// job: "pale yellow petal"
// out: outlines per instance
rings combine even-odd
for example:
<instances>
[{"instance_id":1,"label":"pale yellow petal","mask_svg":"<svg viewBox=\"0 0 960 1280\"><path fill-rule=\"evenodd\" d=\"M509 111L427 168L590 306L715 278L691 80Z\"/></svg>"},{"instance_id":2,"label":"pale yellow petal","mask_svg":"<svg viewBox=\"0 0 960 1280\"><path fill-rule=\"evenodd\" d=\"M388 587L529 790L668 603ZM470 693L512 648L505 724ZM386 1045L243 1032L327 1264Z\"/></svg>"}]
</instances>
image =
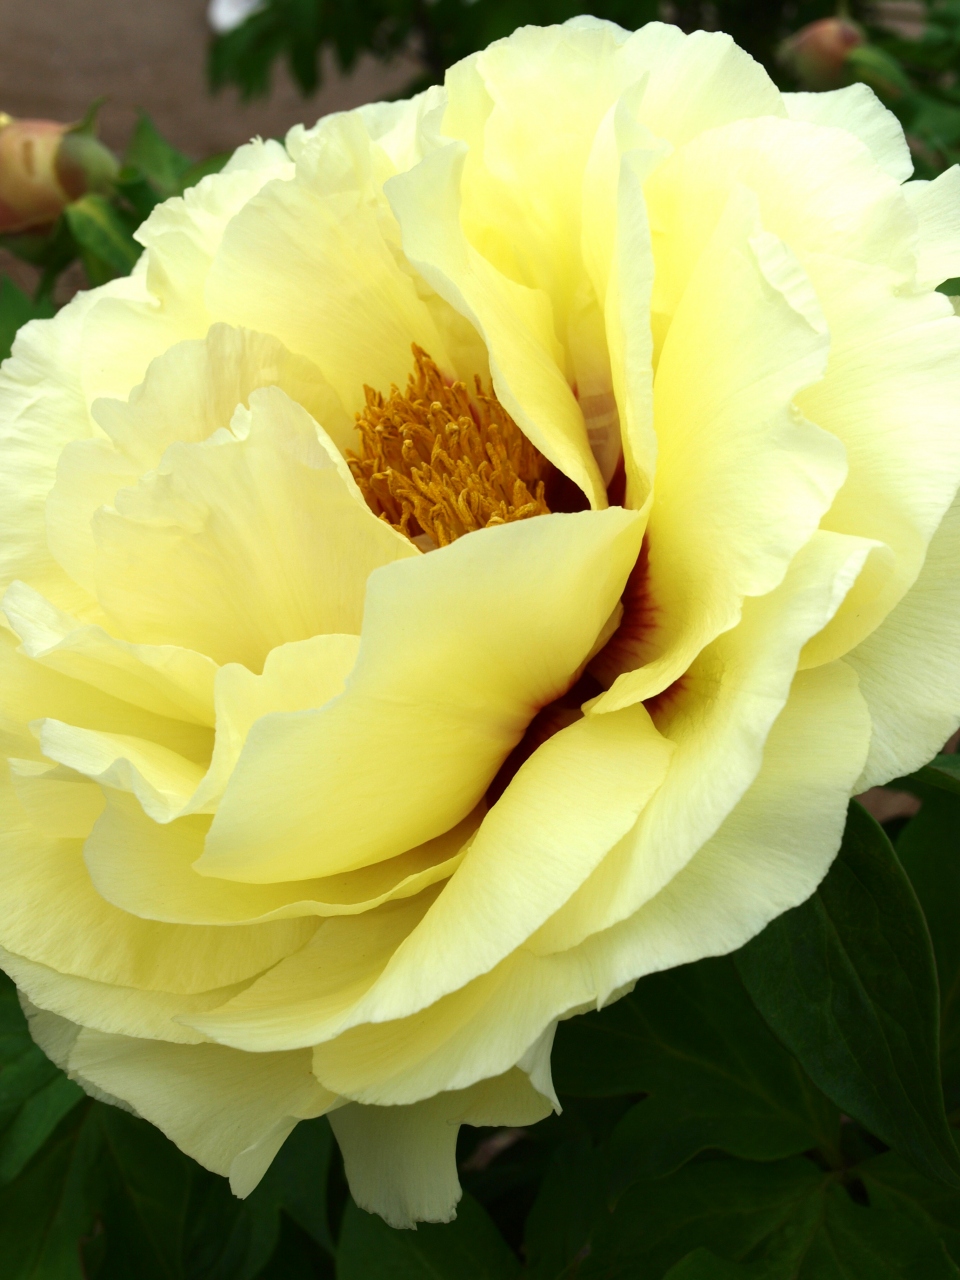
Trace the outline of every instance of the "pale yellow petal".
<instances>
[{"instance_id":1,"label":"pale yellow petal","mask_svg":"<svg viewBox=\"0 0 960 1280\"><path fill-rule=\"evenodd\" d=\"M287 348L311 359L321 370L350 414L362 408L364 383L387 393L392 382L403 387L411 367L410 343L420 344L447 372L452 372L442 338L410 275L397 263L381 223L384 211L369 193L370 141L364 130L351 127L350 117L338 117L328 127L339 131L351 163L335 165L339 182L329 183L321 165L314 175L302 157L293 181L271 183L230 222L210 272L205 298L215 318L275 335Z\"/></svg>"},{"instance_id":2,"label":"pale yellow petal","mask_svg":"<svg viewBox=\"0 0 960 1280\"><path fill-rule=\"evenodd\" d=\"M461 1196L455 1160L457 1135L461 1124L522 1126L532 1124L549 1114L552 1104L533 1088L524 1072L514 1069L500 1077L483 1081L468 1089L442 1094L411 1106L382 1108L349 1104L333 1111L329 1119L344 1157L345 1171L355 1203L369 1212L377 1213L395 1228L413 1228L418 1221L447 1222L456 1217L456 1205Z\"/></svg>"},{"instance_id":3,"label":"pale yellow petal","mask_svg":"<svg viewBox=\"0 0 960 1280\"><path fill-rule=\"evenodd\" d=\"M904 187L904 193L919 222L918 283L927 287L934 287L960 274L960 166L954 165L931 182L911 182Z\"/></svg>"},{"instance_id":4,"label":"pale yellow petal","mask_svg":"<svg viewBox=\"0 0 960 1280\"><path fill-rule=\"evenodd\" d=\"M594 508L606 505L605 489L588 441L583 416L566 377L564 353L555 335L553 310L547 293L517 283L501 273L469 243L460 222L460 184L465 148L462 143L452 143L427 156L415 169L392 178L385 189L402 231L404 253L432 288L477 328L487 346L493 384L500 401L539 451L581 488Z\"/></svg>"},{"instance_id":5,"label":"pale yellow petal","mask_svg":"<svg viewBox=\"0 0 960 1280\"><path fill-rule=\"evenodd\" d=\"M615 848L565 907L544 927L543 934L565 948L631 914L672 879L720 825L758 774L769 729L787 700L801 646L833 616L856 579L869 552L871 544L819 531L794 561L782 585L767 596L747 601L740 626L720 636L702 653L674 689L668 691L654 713L657 727L676 747L667 776L631 833Z\"/></svg>"},{"instance_id":6,"label":"pale yellow petal","mask_svg":"<svg viewBox=\"0 0 960 1280\"><path fill-rule=\"evenodd\" d=\"M96 890L109 902L141 918L187 924L226 925L300 916L354 916L393 900L412 897L434 884L449 877L461 862L469 839L479 824L480 814L470 816L452 830L395 858L339 876L288 883L249 885L199 875L192 866L202 853L210 818L186 817L162 826L151 820L134 797L120 792L107 792L108 807L84 846L84 857Z\"/></svg>"},{"instance_id":7,"label":"pale yellow petal","mask_svg":"<svg viewBox=\"0 0 960 1280\"><path fill-rule=\"evenodd\" d=\"M673 747L658 733L644 707L635 706L613 716L588 716L549 738L522 767L483 822L467 856L424 919L397 950L380 979L352 1016L352 1021L383 1020L420 1010L493 968L520 945L575 892L613 846L626 834L660 785L668 769ZM440 967L431 961L438 954L446 958Z\"/></svg>"},{"instance_id":8,"label":"pale yellow petal","mask_svg":"<svg viewBox=\"0 0 960 1280\"><path fill-rule=\"evenodd\" d=\"M733 192L739 186L746 186L757 196L762 227L781 238L808 270L807 255L818 253L876 264L908 281L915 265L910 242L916 226L899 184L881 170L864 144L850 132L792 120L764 118L742 120L711 130L678 149L647 181L646 191L657 269L653 301L653 323L659 351L672 316ZM823 296L820 300L832 330L833 316Z\"/></svg>"},{"instance_id":9,"label":"pale yellow petal","mask_svg":"<svg viewBox=\"0 0 960 1280\"><path fill-rule=\"evenodd\" d=\"M50 321L27 324L18 331L13 355L0 369L0 587L19 577L30 581L36 588L55 592L60 605L76 604L76 592L50 554L45 535L44 511L47 494L53 486L59 454L70 441L88 437L95 431L79 379L84 321L100 292L80 294Z\"/></svg>"},{"instance_id":10,"label":"pale yellow petal","mask_svg":"<svg viewBox=\"0 0 960 1280\"><path fill-rule=\"evenodd\" d=\"M261 676L238 664L228 664L218 670L215 691L216 715L216 737L209 771L191 803L191 811L209 812L214 809L225 788L251 728L258 718L274 712L288 712L320 707L342 691L346 679L355 663L359 645L359 635L327 634L280 646L268 653Z\"/></svg>"},{"instance_id":11,"label":"pale yellow petal","mask_svg":"<svg viewBox=\"0 0 960 1280\"><path fill-rule=\"evenodd\" d=\"M642 525L635 514L613 507L607 511L552 515L479 530L433 553L390 565L370 575L360 652L344 693L321 710L271 715L254 724L216 815L199 869L208 874L252 882L270 882L332 874L391 857L443 833L471 812L537 710L565 692L578 674L616 603L638 551Z\"/></svg>"},{"instance_id":12,"label":"pale yellow petal","mask_svg":"<svg viewBox=\"0 0 960 1280\"><path fill-rule=\"evenodd\" d=\"M868 147L880 167L898 182L905 182L913 173L913 163L902 126L894 114L880 102L872 88L862 82L831 91L789 93L783 94L783 102L791 119L839 128L855 135Z\"/></svg>"},{"instance_id":13,"label":"pale yellow petal","mask_svg":"<svg viewBox=\"0 0 960 1280\"><path fill-rule=\"evenodd\" d=\"M67 1058L67 1073L120 1098L206 1168L230 1178L233 1193L243 1198L254 1189L298 1120L326 1113L336 1101L310 1074L308 1053L248 1055L213 1045L180 1045L119 1036L83 1029Z\"/></svg>"},{"instance_id":14,"label":"pale yellow petal","mask_svg":"<svg viewBox=\"0 0 960 1280\"><path fill-rule=\"evenodd\" d=\"M366 1103L407 1104L443 1089L459 1088L531 1055L556 1018L615 999L641 975L738 948L777 915L807 898L825 873L840 843L851 788L869 741L870 723L851 672L840 663L799 675L765 745L762 768L738 806L684 868L638 912L574 945L552 945L545 930L492 971L410 1019L359 1026L314 1049L314 1070L324 1083Z\"/></svg>"},{"instance_id":15,"label":"pale yellow petal","mask_svg":"<svg viewBox=\"0 0 960 1280\"><path fill-rule=\"evenodd\" d=\"M622 447L626 470L626 505L640 507L652 490L657 450L653 403L653 339L649 316L655 270L643 183L668 152L668 147L634 120L627 94L606 117L597 132L583 178L582 247L584 262L602 311L604 333L597 334L597 343L604 354L603 372L615 401L612 425L617 426L617 461ZM596 437L605 406L602 397L603 379L594 374L594 403L602 416L599 424L589 412L592 403L579 392L591 444L603 467ZM585 360L569 335L575 365ZM582 374L576 369L579 387Z\"/></svg>"},{"instance_id":16,"label":"pale yellow petal","mask_svg":"<svg viewBox=\"0 0 960 1280\"><path fill-rule=\"evenodd\" d=\"M35 739L28 729L29 724L48 718L60 720L72 726L140 738L156 743L190 760L205 764L209 761L213 742L212 730L206 726L161 716L112 696L83 681L66 676L18 652L16 637L5 629L0 627L0 731L16 736L18 744L10 753L28 758L37 758L39 754Z\"/></svg>"},{"instance_id":17,"label":"pale yellow petal","mask_svg":"<svg viewBox=\"0 0 960 1280\"><path fill-rule=\"evenodd\" d=\"M785 107L780 93L762 66L743 50L726 33L697 31L681 42L671 41L671 56L656 58L642 105L642 121L656 133L678 146L703 133L732 121L758 117L776 117L785 115ZM634 38L639 42L649 27L641 29ZM658 33L651 33L653 39L659 44Z\"/></svg>"},{"instance_id":18,"label":"pale yellow petal","mask_svg":"<svg viewBox=\"0 0 960 1280\"><path fill-rule=\"evenodd\" d=\"M76 680L82 681L109 695L160 716L212 726L214 722L213 692L217 666L205 655L175 646L133 645L112 637L102 627L85 625L59 609L23 583L15 582L9 587L0 604L7 621L22 643L22 652L31 659Z\"/></svg>"},{"instance_id":19,"label":"pale yellow petal","mask_svg":"<svg viewBox=\"0 0 960 1280\"><path fill-rule=\"evenodd\" d=\"M920 572L927 546L960 482L960 434L957 430L957 405L960 400L960 322L947 298L937 293L916 294L900 288L889 273L831 258L807 262L831 325L831 354L825 379L798 396L800 410L843 442L849 462L848 476L823 522L823 528L882 541L893 553L880 575L865 574L828 628L804 653L804 664L829 661L848 652L886 616Z\"/></svg>"},{"instance_id":20,"label":"pale yellow petal","mask_svg":"<svg viewBox=\"0 0 960 1280\"><path fill-rule=\"evenodd\" d=\"M204 766L147 739L80 728L47 718L34 725L44 755L106 787L132 792L149 815L157 822L169 822L186 807L205 774Z\"/></svg>"},{"instance_id":21,"label":"pale yellow petal","mask_svg":"<svg viewBox=\"0 0 960 1280\"><path fill-rule=\"evenodd\" d=\"M103 810L105 802L103 792L95 783L73 770L48 762L11 758L7 761L13 787L18 800L33 824L43 835L61 839L86 839Z\"/></svg>"},{"instance_id":22,"label":"pale yellow petal","mask_svg":"<svg viewBox=\"0 0 960 1280\"><path fill-rule=\"evenodd\" d=\"M351 1011L383 971L397 947L419 923L440 890L435 886L414 898L392 902L356 917L338 917L324 921L307 944L265 973L250 988L214 1011L187 1019L190 1025L216 1041L259 1051L306 1047L321 1039L337 1035L350 1019Z\"/></svg>"},{"instance_id":23,"label":"pale yellow petal","mask_svg":"<svg viewBox=\"0 0 960 1280\"><path fill-rule=\"evenodd\" d=\"M637 976L735 950L762 930L771 919L805 900L819 884L839 848L855 772L869 745L869 721L854 680L842 662L798 675L788 701L770 735L761 770L754 783L717 833L673 879L635 915L587 940L579 949L550 957L572 975L577 964L592 973L600 1000ZM582 988L568 993L572 1008Z\"/></svg>"},{"instance_id":24,"label":"pale yellow petal","mask_svg":"<svg viewBox=\"0 0 960 1280\"><path fill-rule=\"evenodd\" d=\"M212 323L202 297L211 261L228 222L269 180L293 174L288 158L278 143L255 141L237 150L221 173L209 176L183 194L158 206L135 234L146 249L132 274L87 295L93 302L84 320L79 358L69 372L80 379L86 405L104 396L125 398L143 378L151 361L173 345L187 339L202 339Z\"/></svg>"},{"instance_id":25,"label":"pale yellow petal","mask_svg":"<svg viewBox=\"0 0 960 1280\"><path fill-rule=\"evenodd\" d=\"M179 342L152 361L141 384L124 400L98 399L92 407L93 418L107 437L70 443L59 457L56 482L47 500L47 537L54 556L74 579L95 591L97 550L90 521L99 506L112 504L118 489L134 485L140 476L158 466L166 448L176 442L199 443L221 428L228 428L237 405L249 405L251 392L266 386L278 385L317 420L342 448L352 442L355 426L316 367L302 357L294 356L273 337L216 323L202 340Z\"/></svg>"},{"instance_id":26,"label":"pale yellow petal","mask_svg":"<svg viewBox=\"0 0 960 1280\"><path fill-rule=\"evenodd\" d=\"M112 1034L177 1043L201 1043L204 1037L177 1019L210 1010L229 999L241 989L239 985L191 994L150 991L110 984L62 973L0 948L0 965L33 1005L81 1025Z\"/></svg>"},{"instance_id":27,"label":"pale yellow petal","mask_svg":"<svg viewBox=\"0 0 960 1280\"><path fill-rule=\"evenodd\" d=\"M960 552L960 500L955 499L932 539L918 579L881 626L849 653L846 659L859 676L861 692L868 706L873 723L870 753L857 787L858 791L913 771L933 756L960 724L960 574L957 569Z\"/></svg>"},{"instance_id":28,"label":"pale yellow petal","mask_svg":"<svg viewBox=\"0 0 960 1280\"><path fill-rule=\"evenodd\" d=\"M125 638L138 643L186 645L222 662L238 661L256 671L274 647L325 632L359 632L367 577L374 567L420 553L411 543L368 510L341 457L307 412L276 387L252 392L250 410L237 409L232 432L222 431L200 444L175 444L168 449L160 468L117 496L115 509L101 509L93 519L98 545L99 598Z\"/></svg>"},{"instance_id":29,"label":"pale yellow petal","mask_svg":"<svg viewBox=\"0 0 960 1280\"><path fill-rule=\"evenodd\" d=\"M164 924L141 920L106 903L94 889L83 861L83 841L45 837L32 826L5 777L0 780L0 942L9 951L65 974L156 991L192 994L241 982L263 971L307 942L317 925L313 919L272 921L257 925L228 928Z\"/></svg>"},{"instance_id":30,"label":"pale yellow petal","mask_svg":"<svg viewBox=\"0 0 960 1280\"><path fill-rule=\"evenodd\" d=\"M598 707L611 710L657 694L682 674L699 651L738 621L745 597L763 596L778 584L796 552L809 540L845 475L843 449L835 439L798 415L791 404L796 393L823 374L828 345L827 331L806 277L782 243L761 230L752 198L745 190L732 199L675 314L660 359L654 387L654 414L659 447L653 503L647 530L647 616L603 655L607 666L623 671Z\"/></svg>"},{"instance_id":31,"label":"pale yellow petal","mask_svg":"<svg viewBox=\"0 0 960 1280\"><path fill-rule=\"evenodd\" d=\"M616 715L581 719L545 742L523 766L483 822L462 863L409 936L398 937L381 976L353 1007L344 1004L333 1019L329 1007L302 998L303 971L309 948L290 964L278 966L248 993L196 1024L216 1038L243 1048L292 1047L316 1043L360 1022L394 1019L427 1007L494 967L527 939L580 885L607 852L631 826L664 777L671 749L654 729L644 708L637 706ZM274 1015L263 1005L267 994L283 1011ZM446 957L442 966L434 962L437 955ZM315 946L324 947L319 934Z\"/></svg>"},{"instance_id":32,"label":"pale yellow petal","mask_svg":"<svg viewBox=\"0 0 960 1280\"><path fill-rule=\"evenodd\" d=\"M875 559L827 632L812 645L805 662L827 662L849 650L886 615L918 572L927 540L957 487L959 437L954 427L960 364L960 329L945 300L935 294L913 292L917 221L902 187L879 167L862 142L848 131L796 120L744 120L696 139L665 162L646 183L657 268L652 309L658 349L706 242L735 183L745 184L756 194L764 227L784 240L796 254L812 282L830 330L830 357L824 379L797 396L803 415L838 437L847 451L849 474L824 522L825 528L886 543L889 554Z\"/></svg>"}]
</instances>

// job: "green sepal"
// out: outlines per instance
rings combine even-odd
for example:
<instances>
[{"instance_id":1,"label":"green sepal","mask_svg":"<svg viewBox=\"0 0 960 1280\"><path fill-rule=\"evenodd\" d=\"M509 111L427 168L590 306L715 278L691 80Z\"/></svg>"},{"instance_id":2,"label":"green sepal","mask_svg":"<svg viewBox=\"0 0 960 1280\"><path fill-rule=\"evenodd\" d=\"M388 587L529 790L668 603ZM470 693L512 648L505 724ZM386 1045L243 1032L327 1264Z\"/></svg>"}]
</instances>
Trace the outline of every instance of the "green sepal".
<instances>
[{"instance_id":1,"label":"green sepal","mask_svg":"<svg viewBox=\"0 0 960 1280\"><path fill-rule=\"evenodd\" d=\"M91 285L97 285L130 272L143 250L133 238L130 226L108 200L101 195L91 194L69 204L64 211L64 217L76 243Z\"/></svg>"}]
</instances>

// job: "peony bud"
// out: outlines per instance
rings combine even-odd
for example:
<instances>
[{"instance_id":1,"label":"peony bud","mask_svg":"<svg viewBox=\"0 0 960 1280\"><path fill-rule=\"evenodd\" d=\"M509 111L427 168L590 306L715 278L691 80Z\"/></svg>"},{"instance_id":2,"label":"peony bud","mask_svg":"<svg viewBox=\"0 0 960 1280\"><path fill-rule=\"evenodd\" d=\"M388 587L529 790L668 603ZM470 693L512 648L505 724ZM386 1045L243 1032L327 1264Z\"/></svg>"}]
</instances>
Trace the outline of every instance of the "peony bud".
<instances>
[{"instance_id":1,"label":"peony bud","mask_svg":"<svg viewBox=\"0 0 960 1280\"><path fill-rule=\"evenodd\" d=\"M54 121L23 119L18 121L0 112L0 234L44 227L53 223L68 203L91 190L99 191L108 187L118 173L118 164L111 152L86 130Z\"/></svg>"},{"instance_id":2,"label":"peony bud","mask_svg":"<svg viewBox=\"0 0 960 1280\"><path fill-rule=\"evenodd\" d=\"M783 41L778 51L778 61L793 72L804 88L812 90L825 90L839 87L846 83L845 66L847 58L852 50L863 44L865 37L861 28L849 19L834 17L819 20L809 24Z\"/></svg>"}]
</instances>

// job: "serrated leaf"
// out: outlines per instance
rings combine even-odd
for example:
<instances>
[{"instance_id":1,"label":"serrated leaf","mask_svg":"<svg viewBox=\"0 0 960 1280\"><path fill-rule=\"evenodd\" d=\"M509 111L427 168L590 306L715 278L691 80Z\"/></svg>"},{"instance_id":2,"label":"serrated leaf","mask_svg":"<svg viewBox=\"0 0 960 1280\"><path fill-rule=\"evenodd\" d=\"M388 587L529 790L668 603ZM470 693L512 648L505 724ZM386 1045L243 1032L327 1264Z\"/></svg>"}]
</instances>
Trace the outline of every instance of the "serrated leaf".
<instances>
[{"instance_id":1,"label":"serrated leaf","mask_svg":"<svg viewBox=\"0 0 960 1280\"><path fill-rule=\"evenodd\" d=\"M92 1229L94 1212L89 1193L90 1178L99 1154L100 1131L88 1107L69 1115L52 1139L19 1178L0 1191L0 1256L4 1280L86 1280L81 1261L81 1240Z\"/></svg>"},{"instance_id":2,"label":"serrated leaf","mask_svg":"<svg viewBox=\"0 0 960 1280\"><path fill-rule=\"evenodd\" d=\"M192 160L174 147L160 134L149 115L141 111L124 157L124 163L138 170L151 184L162 199L179 193L183 176L192 166Z\"/></svg>"},{"instance_id":3,"label":"serrated leaf","mask_svg":"<svg viewBox=\"0 0 960 1280\"><path fill-rule=\"evenodd\" d=\"M32 319L48 318L54 314L55 308L49 297L35 301L25 294L8 277L0 277L0 361L6 359L10 354L14 338L18 329Z\"/></svg>"},{"instance_id":4,"label":"serrated leaf","mask_svg":"<svg viewBox=\"0 0 960 1280\"><path fill-rule=\"evenodd\" d=\"M84 1092L53 1065L31 1039L13 984L4 974L0 974L0 1184L7 1183L17 1176L70 1110L82 1100Z\"/></svg>"},{"instance_id":5,"label":"serrated leaf","mask_svg":"<svg viewBox=\"0 0 960 1280\"><path fill-rule=\"evenodd\" d=\"M852 803L840 852L823 884L807 902L778 918L735 956L738 969L756 1005L785 1045L794 1053L816 1084L839 1106L928 1175L960 1187L960 1158L945 1116L939 1061L939 993L930 936L918 899L881 827L858 805Z\"/></svg>"},{"instance_id":6,"label":"serrated leaf","mask_svg":"<svg viewBox=\"0 0 960 1280\"><path fill-rule=\"evenodd\" d=\"M65 220L78 247L82 261L92 284L99 284L117 276L129 274L143 250L132 238L131 230L118 212L104 196L88 194L68 205L64 211Z\"/></svg>"},{"instance_id":7,"label":"serrated leaf","mask_svg":"<svg viewBox=\"0 0 960 1280\"><path fill-rule=\"evenodd\" d=\"M765 1164L723 1158L693 1162L667 1178L635 1184L625 1195L577 1273L577 1280L614 1280L670 1274L680 1280L733 1280L733 1276L761 1280L956 1280L960 1275L941 1239L915 1205L886 1196L877 1183L875 1203L855 1203L838 1172L823 1172L805 1158ZM723 1263L740 1265L743 1271L706 1270L711 1252Z\"/></svg>"},{"instance_id":8,"label":"serrated leaf","mask_svg":"<svg viewBox=\"0 0 960 1280\"><path fill-rule=\"evenodd\" d=\"M612 1192L615 1196L636 1177L656 1177L671 1172L702 1149L713 1148L753 1159L777 1159L815 1147L837 1149L840 1117L764 1023L742 984L732 961L724 956L643 978L632 993L599 1013L588 1014L560 1025L553 1057L554 1078L561 1093L617 1091L649 1094L622 1118L613 1136L611 1157Z\"/></svg>"},{"instance_id":9,"label":"serrated leaf","mask_svg":"<svg viewBox=\"0 0 960 1280\"><path fill-rule=\"evenodd\" d=\"M514 1280L520 1271L519 1263L484 1210L467 1194L458 1204L456 1220L448 1224L420 1223L416 1230L395 1230L376 1216L365 1212L349 1201L344 1215L337 1255L337 1280L375 1280L378 1276L395 1280Z\"/></svg>"}]
</instances>

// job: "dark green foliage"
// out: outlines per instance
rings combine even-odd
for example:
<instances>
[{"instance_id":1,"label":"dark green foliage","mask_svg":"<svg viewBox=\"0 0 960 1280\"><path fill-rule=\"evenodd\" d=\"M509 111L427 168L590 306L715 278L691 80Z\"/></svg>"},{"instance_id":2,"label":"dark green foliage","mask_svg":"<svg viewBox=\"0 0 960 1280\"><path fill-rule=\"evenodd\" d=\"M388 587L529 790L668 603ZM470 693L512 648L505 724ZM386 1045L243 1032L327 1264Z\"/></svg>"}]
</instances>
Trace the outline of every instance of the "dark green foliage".
<instances>
[{"instance_id":1,"label":"dark green foliage","mask_svg":"<svg viewBox=\"0 0 960 1280\"><path fill-rule=\"evenodd\" d=\"M737 954L738 970L760 1011L820 1087L841 1107L928 1174L960 1187L960 1157L946 1121L939 1067L939 992L929 931L916 895L881 827L858 805L852 804L840 855L817 893L803 905L783 915Z\"/></svg>"},{"instance_id":2,"label":"dark green foliage","mask_svg":"<svg viewBox=\"0 0 960 1280\"><path fill-rule=\"evenodd\" d=\"M42 298L36 302L23 293L11 280L5 277L0 277L0 362L10 354L14 337L18 329L32 319L47 318L53 315L55 309L52 302L47 298Z\"/></svg>"},{"instance_id":3,"label":"dark green foliage","mask_svg":"<svg viewBox=\"0 0 960 1280\"><path fill-rule=\"evenodd\" d=\"M386 1226L380 1218L366 1213L351 1203L344 1216L337 1255L337 1280L371 1280L377 1276L398 1280L437 1280L441 1277L459 1280L514 1280L520 1270L519 1263L481 1206L465 1194L459 1206L456 1221L448 1225L421 1224L416 1231L398 1231Z\"/></svg>"},{"instance_id":4,"label":"dark green foliage","mask_svg":"<svg viewBox=\"0 0 960 1280\"><path fill-rule=\"evenodd\" d=\"M80 1088L68 1080L54 1067L26 1033L25 1023L13 984L5 979L0 986L0 1185L10 1182L47 1140L62 1119L84 1096Z\"/></svg>"},{"instance_id":5,"label":"dark green foliage","mask_svg":"<svg viewBox=\"0 0 960 1280\"><path fill-rule=\"evenodd\" d=\"M835 1151L839 1141L839 1115L767 1027L743 987L732 961L726 957L655 975L640 983L634 993L602 1014L581 1017L562 1029L554 1056L556 1082L561 1092L640 1092L650 1095L629 1110L612 1134L611 1149L616 1189L638 1178L655 1178L674 1170L702 1150L713 1148L752 1159L769 1160L818 1147Z\"/></svg>"}]
</instances>

